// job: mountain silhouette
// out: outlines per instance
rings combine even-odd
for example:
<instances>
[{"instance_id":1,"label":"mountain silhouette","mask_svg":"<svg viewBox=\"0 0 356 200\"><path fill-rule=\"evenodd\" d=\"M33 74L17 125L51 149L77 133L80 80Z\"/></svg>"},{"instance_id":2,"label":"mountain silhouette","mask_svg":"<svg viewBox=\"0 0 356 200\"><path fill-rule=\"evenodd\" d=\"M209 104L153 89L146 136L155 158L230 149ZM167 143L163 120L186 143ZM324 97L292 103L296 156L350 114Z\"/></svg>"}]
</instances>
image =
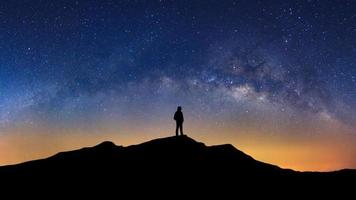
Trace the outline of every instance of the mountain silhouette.
<instances>
[{"instance_id":1,"label":"mountain silhouette","mask_svg":"<svg viewBox=\"0 0 356 200\"><path fill-rule=\"evenodd\" d=\"M212 192L221 192L233 194L237 191L241 193L247 189L252 189L259 191L275 188L291 190L308 191L317 187L325 188L347 188L348 183L356 180L356 170L347 169L334 172L299 172L258 161L229 144L213 146L207 146L186 136L180 136L157 139L140 144L125 147L116 145L109 141L104 142L93 147L84 148L77 150L59 153L49 158L31 161L19 164L0 167L1 188L46 188L50 190L61 188L61 192L69 190L91 192L99 190L106 190L112 193L123 192L134 189L138 191L153 191L160 190L183 193L200 191L205 194Z\"/></svg>"}]
</instances>

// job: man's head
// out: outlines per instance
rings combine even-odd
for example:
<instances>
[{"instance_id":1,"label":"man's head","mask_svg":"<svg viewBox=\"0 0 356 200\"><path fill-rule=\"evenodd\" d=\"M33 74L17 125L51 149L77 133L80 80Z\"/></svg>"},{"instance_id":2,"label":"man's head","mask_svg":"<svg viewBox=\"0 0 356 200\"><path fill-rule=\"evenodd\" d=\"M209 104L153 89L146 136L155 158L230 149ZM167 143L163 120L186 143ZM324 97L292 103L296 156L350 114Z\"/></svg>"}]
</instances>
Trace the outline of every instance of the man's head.
<instances>
[{"instance_id":1,"label":"man's head","mask_svg":"<svg viewBox=\"0 0 356 200\"><path fill-rule=\"evenodd\" d=\"M177 108L177 111L181 111L182 109L181 105L180 107L179 105Z\"/></svg>"}]
</instances>

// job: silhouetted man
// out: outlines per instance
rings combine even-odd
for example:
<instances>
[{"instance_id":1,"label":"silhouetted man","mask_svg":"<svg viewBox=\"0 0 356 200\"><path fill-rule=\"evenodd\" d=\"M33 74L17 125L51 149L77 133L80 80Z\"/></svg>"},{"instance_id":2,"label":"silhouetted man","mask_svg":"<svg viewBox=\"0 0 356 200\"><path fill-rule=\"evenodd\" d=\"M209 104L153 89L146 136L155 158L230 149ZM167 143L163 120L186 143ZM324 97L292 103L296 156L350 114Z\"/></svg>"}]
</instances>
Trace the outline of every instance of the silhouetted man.
<instances>
[{"instance_id":1,"label":"silhouetted man","mask_svg":"<svg viewBox=\"0 0 356 200\"><path fill-rule=\"evenodd\" d=\"M180 129L180 134L183 135L183 125L184 119L183 114L181 110L183 109L181 108L183 107L179 106L178 105L177 110L174 115L174 119L176 122L176 136L178 136L178 129Z\"/></svg>"}]
</instances>

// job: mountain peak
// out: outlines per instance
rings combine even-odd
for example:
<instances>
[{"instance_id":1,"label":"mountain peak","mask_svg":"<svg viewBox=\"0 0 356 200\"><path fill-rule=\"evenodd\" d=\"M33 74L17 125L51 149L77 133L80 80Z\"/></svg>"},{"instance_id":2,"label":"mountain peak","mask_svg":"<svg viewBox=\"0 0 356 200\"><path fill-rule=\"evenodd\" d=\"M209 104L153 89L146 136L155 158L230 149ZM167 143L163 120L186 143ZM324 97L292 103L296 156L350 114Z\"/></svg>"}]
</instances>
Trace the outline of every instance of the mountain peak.
<instances>
[{"instance_id":1,"label":"mountain peak","mask_svg":"<svg viewBox=\"0 0 356 200\"><path fill-rule=\"evenodd\" d=\"M105 141L95 146L97 148L108 148L117 147L117 145L115 145L115 143L111 141Z\"/></svg>"},{"instance_id":2,"label":"mountain peak","mask_svg":"<svg viewBox=\"0 0 356 200\"><path fill-rule=\"evenodd\" d=\"M160 138L148 141L149 142L145 142L141 144L138 145L162 145L166 144L175 145L205 145L202 143L198 142L191 138L186 135L181 135L183 136L174 136L162 138Z\"/></svg>"}]
</instances>

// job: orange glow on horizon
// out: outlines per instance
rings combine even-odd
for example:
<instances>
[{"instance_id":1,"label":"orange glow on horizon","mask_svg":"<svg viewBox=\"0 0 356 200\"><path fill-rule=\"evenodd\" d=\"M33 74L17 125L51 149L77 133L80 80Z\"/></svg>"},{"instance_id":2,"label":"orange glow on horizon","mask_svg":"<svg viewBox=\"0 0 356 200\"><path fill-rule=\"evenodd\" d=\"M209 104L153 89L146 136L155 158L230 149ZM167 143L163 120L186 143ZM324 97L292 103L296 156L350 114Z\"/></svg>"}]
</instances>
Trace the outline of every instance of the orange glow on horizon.
<instances>
[{"instance_id":1,"label":"orange glow on horizon","mask_svg":"<svg viewBox=\"0 0 356 200\"><path fill-rule=\"evenodd\" d=\"M354 159L356 155L356 136L352 135L346 135L342 137L338 135L333 135L293 136L286 134L271 134L261 133L240 127L239 132L231 132L234 130L216 130L195 128L188 132L189 136L198 141L204 142L207 145L216 145L230 143L240 150L251 156L257 160L279 166L283 168L288 168L300 171L331 171L346 168L356 168L356 164ZM4 134L0 135L0 165L14 164L30 160L44 158L51 156L59 152L77 149L89 146L93 146L104 141L110 140L119 145L126 146L136 144L157 138L172 136L173 134L171 127L164 127L160 129L150 128L145 128L145 134L134 134L142 131L138 126L136 130L131 132L127 130L117 131L108 129L96 130L91 133L81 130L64 130L38 129L34 130L28 129L20 129L14 132Z\"/></svg>"}]
</instances>

